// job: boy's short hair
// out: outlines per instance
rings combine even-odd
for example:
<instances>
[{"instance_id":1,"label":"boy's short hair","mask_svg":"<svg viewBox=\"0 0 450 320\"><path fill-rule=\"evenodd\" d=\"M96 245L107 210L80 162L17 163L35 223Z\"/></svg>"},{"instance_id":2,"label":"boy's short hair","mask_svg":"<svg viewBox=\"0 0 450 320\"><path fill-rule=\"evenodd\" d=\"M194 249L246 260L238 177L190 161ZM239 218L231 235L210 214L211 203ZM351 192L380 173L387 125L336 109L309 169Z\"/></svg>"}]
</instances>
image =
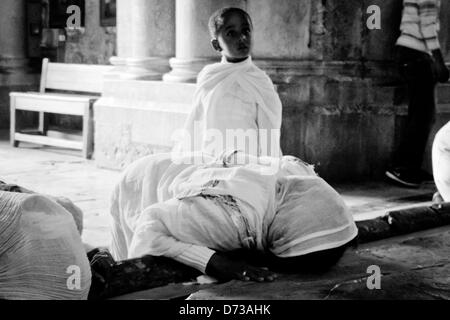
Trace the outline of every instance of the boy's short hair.
<instances>
[{"instance_id":1,"label":"boy's short hair","mask_svg":"<svg viewBox=\"0 0 450 320\"><path fill-rule=\"evenodd\" d=\"M252 27L252 21L249 15L245 10L235 7L225 7L214 12L210 17L208 25L211 37L216 38L224 24L226 16L232 13L238 13L243 15L248 21L251 27Z\"/></svg>"}]
</instances>

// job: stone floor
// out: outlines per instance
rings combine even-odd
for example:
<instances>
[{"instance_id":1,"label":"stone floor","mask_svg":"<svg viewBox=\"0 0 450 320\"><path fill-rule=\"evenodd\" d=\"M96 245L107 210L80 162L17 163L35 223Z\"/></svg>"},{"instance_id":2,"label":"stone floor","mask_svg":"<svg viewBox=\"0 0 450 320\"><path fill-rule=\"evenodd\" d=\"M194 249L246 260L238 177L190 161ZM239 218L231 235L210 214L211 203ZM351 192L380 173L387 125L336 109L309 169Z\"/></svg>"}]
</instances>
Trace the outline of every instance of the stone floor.
<instances>
[{"instance_id":1,"label":"stone floor","mask_svg":"<svg viewBox=\"0 0 450 320\"><path fill-rule=\"evenodd\" d=\"M262 284L250 282L246 283L232 282L196 291L190 295L188 299L281 299L285 300L324 299L386 299L390 300L407 299L418 299L422 300L435 299L450 299L450 226L385 240L360 246L358 249L348 251L338 265L327 273L319 276L315 275L282 275L275 282ZM380 272L379 289L371 287L375 284L374 272L367 268L371 266L379 267Z\"/></svg>"},{"instance_id":2,"label":"stone floor","mask_svg":"<svg viewBox=\"0 0 450 320\"><path fill-rule=\"evenodd\" d=\"M108 226L109 220L108 213L110 193L120 172L101 169L96 167L93 161L83 159L78 152L48 148L43 149L36 146L23 144L20 148L11 148L4 134L0 136L0 160L0 180L10 183L14 183L37 192L59 196L66 196L81 208L84 214L84 220L83 241L94 246L107 246L109 239Z\"/></svg>"},{"instance_id":3,"label":"stone floor","mask_svg":"<svg viewBox=\"0 0 450 320\"><path fill-rule=\"evenodd\" d=\"M126 299L162 299L187 296L191 299L351 299L359 298L368 299L396 299L407 298L430 299L450 299L450 226L410 235L389 239L363 245L356 250L349 251L337 267L328 273L319 277L310 275L283 275L275 282L266 284L230 282L226 284L201 286L197 285L178 284L129 295L121 298ZM93 246L107 246L109 240L108 227L108 215L109 197L119 172L102 169L95 166L94 162L81 158L77 152L54 148L23 145L19 148L10 148L6 132L0 132L0 180L16 184L42 193L65 196L73 200L85 213L85 227L83 235L83 241ZM435 187L432 183L426 184L421 189L404 189L382 182L370 182L370 183L334 186L340 192L351 209L356 220L363 220L386 214L390 210L411 206L428 205ZM381 290L368 290L366 284L369 275L366 269L371 265L378 265L382 271Z\"/></svg>"}]
</instances>

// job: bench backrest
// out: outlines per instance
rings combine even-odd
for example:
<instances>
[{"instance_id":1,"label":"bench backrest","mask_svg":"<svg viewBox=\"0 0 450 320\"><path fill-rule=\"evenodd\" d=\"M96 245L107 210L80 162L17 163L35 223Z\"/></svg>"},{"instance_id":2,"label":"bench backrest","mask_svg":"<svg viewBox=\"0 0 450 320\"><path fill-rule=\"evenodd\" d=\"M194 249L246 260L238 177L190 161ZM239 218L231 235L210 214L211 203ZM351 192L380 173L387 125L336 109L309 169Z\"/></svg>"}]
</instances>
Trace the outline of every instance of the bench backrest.
<instances>
[{"instance_id":1,"label":"bench backrest","mask_svg":"<svg viewBox=\"0 0 450 320\"><path fill-rule=\"evenodd\" d=\"M114 66L104 65L69 64L61 63L51 63L46 57L43 61L40 88L40 92L43 93L48 89L72 91L87 93L101 93L103 88L104 78L104 74L112 69Z\"/></svg>"}]
</instances>

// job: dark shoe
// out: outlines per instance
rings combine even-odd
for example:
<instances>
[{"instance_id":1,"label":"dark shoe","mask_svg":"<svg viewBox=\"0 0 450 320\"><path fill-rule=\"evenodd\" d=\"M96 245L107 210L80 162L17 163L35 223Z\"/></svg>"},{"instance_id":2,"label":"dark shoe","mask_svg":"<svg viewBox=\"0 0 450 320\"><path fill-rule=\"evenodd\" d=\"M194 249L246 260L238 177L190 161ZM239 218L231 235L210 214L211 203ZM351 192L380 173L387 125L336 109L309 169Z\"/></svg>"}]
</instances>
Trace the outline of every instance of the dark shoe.
<instances>
[{"instance_id":1,"label":"dark shoe","mask_svg":"<svg viewBox=\"0 0 450 320\"><path fill-rule=\"evenodd\" d=\"M396 183L406 187L415 188L421 187L420 186L422 181L422 177L421 173L414 170L403 168L396 168L388 170L385 173L388 178L392 181L396 182Z\"/></svg>"}]
</instances>

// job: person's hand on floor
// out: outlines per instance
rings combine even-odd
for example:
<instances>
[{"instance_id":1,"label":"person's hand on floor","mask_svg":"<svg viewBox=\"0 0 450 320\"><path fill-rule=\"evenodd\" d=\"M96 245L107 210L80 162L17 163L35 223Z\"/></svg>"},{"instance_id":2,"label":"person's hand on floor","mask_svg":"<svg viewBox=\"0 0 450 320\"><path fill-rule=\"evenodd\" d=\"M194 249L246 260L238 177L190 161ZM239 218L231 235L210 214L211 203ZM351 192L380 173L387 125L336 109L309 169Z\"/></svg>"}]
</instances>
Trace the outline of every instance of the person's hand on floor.
<instances>
[{"instance_id":1,"label":"person's hand on floor","mask_svg":"<svg viewBox=\"0 0 450 320\"><path fill-rule=\"evenodd\" d=\"M219 280L220 281L227 281L235 279L245 281L255 281L259 282L272 281L278 276L267 269L253 266L242 260L231 259L230 257L223 253L216 252L209 261L206 268L206 274Z\"/></svg>"}]
</instances>

